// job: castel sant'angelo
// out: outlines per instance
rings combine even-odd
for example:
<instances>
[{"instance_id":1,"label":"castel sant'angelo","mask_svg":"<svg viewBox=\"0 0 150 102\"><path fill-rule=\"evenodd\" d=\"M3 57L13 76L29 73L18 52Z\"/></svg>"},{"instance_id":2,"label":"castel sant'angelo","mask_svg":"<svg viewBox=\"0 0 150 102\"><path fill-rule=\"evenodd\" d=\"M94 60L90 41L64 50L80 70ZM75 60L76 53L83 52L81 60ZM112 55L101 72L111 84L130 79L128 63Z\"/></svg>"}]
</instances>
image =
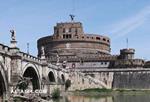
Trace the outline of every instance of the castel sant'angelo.
<instances>
[{"instance_id":1,"label":"castel sant'angelo","mask_svg":"<svg viewBox=\"0 0 150 102\"><path fill-rule=\"evenodd\" d=\"M72 19L70 22L57 23L54 27L54 34L49 36L43 37L38 40L38 56L41 57L42 51L41 49L43 48L47 59L49 62L54 63L59 62L64 67L68 66L68 68L84 69L95 68L132 68L143 67L144 65L144 60L140 59L136 59L134 58L135 50L131 48L127 48L123 49L120 50L120 54L116 55L111 55L111 41L109 37L103 35L97 34L89 34L84 32L82 23L74 21L73 15L71 15Z\"/></svg>"},{"instance_id":2,"label":"castel sant'angelo","mask_svg":"<svg viewBox=\"0 0 150 102\"><path fill-rule=\"evenodd\" d=\"M33 56L28 53L23 52L18 48L15 30L11 30L11 35L10 46L8 46L0 43L0 97L8 99L12 96L12 92L14 96L19 94L16 90L25 90L20 88L23 83L27 85L26 89L32 92L38 91L38 93L45 95L45 97L49 96L56 88L60 89L62 92L68 90L73 91L78 90L82 90L92 88L122 89L146 89L150 90L150 61L146 61L142 59L138 59L134 58L135 49L131 48L125 48L120 50L120 54L116 55L111 55L111 42L110 38L103 35L95 34L88 34L84 32L82 22L76 22L73 15L71 15L71 21L62 23L57 23L54 27L54 34L44 37L40 38L37 42L38 52L38 57ZM65 87L68 80L71 86ZM29 93L25 94L28 95Z\"/></svg>"}]
</instances>

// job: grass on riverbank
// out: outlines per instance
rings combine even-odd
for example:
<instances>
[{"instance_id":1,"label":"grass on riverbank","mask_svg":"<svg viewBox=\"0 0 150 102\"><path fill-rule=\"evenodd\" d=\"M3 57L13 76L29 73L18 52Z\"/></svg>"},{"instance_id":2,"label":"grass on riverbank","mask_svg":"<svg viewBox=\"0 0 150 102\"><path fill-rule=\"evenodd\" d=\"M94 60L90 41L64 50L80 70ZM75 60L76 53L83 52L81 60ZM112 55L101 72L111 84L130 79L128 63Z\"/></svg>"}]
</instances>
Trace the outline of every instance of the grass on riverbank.
<instances>
[{"instance_id":1,"label":"grass on riverbank","mask_svg":"<svg viewBox=\"0 0 150 102\"><path fill-rule=\"evenodd\" d=\"M72 93L75 95L88 96L103 96L107 95L108 96L109 94L110 96L113 91L112 89L98 88L91 88L91 89L77 90L74 92Z\"/></svg>"},{"instance_id":2,"label":"grass on riverbank","mask_svg":"<svg viewBox=\"0 0 150 102\"><path fill-rule=\"evenodd\" d=\"M113 90L112 89L100 88L90 88L92 89L87 89L81 90L79 91L86 92L112 92Z\"/></svg>"},{"instance_id":3,"label":"grass on riverbank","mask_svg":"<svg viewBox=\"0 0 150 102\"><path fill-rule=\"evenodd\" d=\"M150 92L150 90L142 89L113 89L99 88L89 88L91 89L78 90L75 91L86 92Z\"/></svg>"},{"instance_id":4,"label":"grass on riverbank","mask_svg":"<svg viewBox=\"0 0 150 102\"><path fill-rule=\"evenodd\" d=\"M133 95L137 94L135 95L146 94L150 94L150 90L146 90L134 89L112 89L98 88L91 88L91 89L77 90L74 92L73 91L74 95L78 95L91 96L112 96L120 94L129 95Z\"/></svg>"}]
</instances>

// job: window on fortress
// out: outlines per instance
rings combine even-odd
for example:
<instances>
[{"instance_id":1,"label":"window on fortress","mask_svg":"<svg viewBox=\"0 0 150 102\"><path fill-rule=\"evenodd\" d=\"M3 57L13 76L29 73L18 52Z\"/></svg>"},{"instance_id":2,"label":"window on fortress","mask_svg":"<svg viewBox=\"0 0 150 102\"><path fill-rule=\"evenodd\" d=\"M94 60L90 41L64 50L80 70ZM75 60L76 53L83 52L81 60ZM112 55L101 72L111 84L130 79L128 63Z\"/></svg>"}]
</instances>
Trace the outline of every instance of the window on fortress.
<instances>
[{"instance_id":1,"label":"window on fortress","mask_svg":"<svg viewBox=\"0 0 150 102\"><path fill-rule=\"evenodd\" d=\"M83 65L84 62L81 57L80 61L80 65Z\"/></svg>"},{"instance_id":2,"label":"window on fortress","mask_svg":"<svg viewBox=\"0 0 150 102\"><path fill-rule=\"evenodd\" d=\"M66 39L70 38L68 37L70 36L66 35Z\"/></svg>"},{"instance_id":3,"label":"window on fortress","mask_svg":"<svg viewBox=\"0 0 150 102\"><path fill-rule=\"evenodd\" d=\"M67 36L69 37L70 38L71 38L71 34Z\"/></svg>"},{"instance_id":4,"label":"window on fortress","mask_svg":"<svg viewBox=\"0 0 150 102\"><path fill-rule=\"evenodd\" d=\"M63 28L63 33L65 33L65 28Z\"/></svg>"},{"instance_id":5,"label":"window on fortress","mask_svg":"<svg viewBox=\"0 0 150 102\"><path fill-rule=\"evenodd\" d=\"M69 32L71 32L71 28L69 28Z\"/></svg>"},{"instance_id":6,"label":"window on fortress","mask_svg":"<svg viewBox=\"0 0 150 102\"><path fill-rule=\"evenodd\" d=\"M63 37L65 39L70 39L72 37L71 34L64 34Z\"/></svg>"},{"instance_id":7,"label":"window on fortress","mask_svg":"<svg viewBox=\"0 0 150 102\"><path fill-rule=\"evenodd\" d=\"M69 34L68 36L69 40L71 38L71 34Z\"/></svg>"},{"instance_id":8,"label":"window on fortress","mask_svg":"<svg viewBox=\"0 0 150 102\"><path fill-rule=\"evenodd\" d=\"M56 30L57 34L59 34L59 30Z\"/></svg>"},{"instance_id":9,"label":"window on fortress","mask_svg":"<svg viewBox=\"0 0 150 102\"><path fill-rule=\"evenodd\" d=\"M107 42L110 42L108 39Z\"/></svg>"},{"instance_id":10,"label":"window on fortress","mask_svg":"<svg viewBox=\"0 0 150 102\"><path fill-rule=\"evenodd\" d=\"M64 38L66 38L64 34L63 37Z\"/></svg>"},{"instance_id":11,"label":"window on fortress","mask_svg":"<svg viewBox=\"0 0 150 102\"><path fill-rule=\"evenodd\" d=\"M100 37L96 37L96 40L100 40Z\"/></svg>"},{"instance_id":12,"label":"window on fortress","mask_svg":"<svg viewBox=\"0 0 150 102\"><path fill-rule=\"evenodd\" d=\"M75 34L79 33L78 32L77 28L76 27Z\"/></svg>"},{"instance_id":13,"label":"window on fortress","mask_svg":"<svg viewBox=\"0 0 150 102\"><path fill-rule=\"evenodd\" d=\"M104 39L103 37L103 41L106 41L105 37Z\"/></svg>"},{"instance_id":14,"label":"window on fortress","mask_svg":"<svg viewBox=\"0 0 150 102\"><path fill-rule=\"evenodd\" d=\"M81 63L82 64L85 62L82 60Z\"/></svg>"}]
</instances>

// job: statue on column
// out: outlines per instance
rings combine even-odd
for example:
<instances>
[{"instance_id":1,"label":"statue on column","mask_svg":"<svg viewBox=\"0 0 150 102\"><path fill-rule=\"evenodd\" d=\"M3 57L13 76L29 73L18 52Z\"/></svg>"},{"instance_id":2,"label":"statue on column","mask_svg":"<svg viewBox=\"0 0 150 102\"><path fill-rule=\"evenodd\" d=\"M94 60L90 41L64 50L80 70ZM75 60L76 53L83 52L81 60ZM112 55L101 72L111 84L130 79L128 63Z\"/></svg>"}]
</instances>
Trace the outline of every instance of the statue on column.
<instances>
[{"instance_id":1,"label":"statue on column","mask_svg":"<svg viewBox=\"0 0 150 102\"><path fill-rule=\"evenodd\" d=\"M41 59L45 59L45 50L44 46L41 46L41 56L40 54Z\"/></svg>"},{"instance_id":2,"label":"statue on column","mask_svg":"<svg viewBox=\"0 0 150 102\"><path fill-rule=\"evenodd\" d=\"M16 41L16 34L15 30L10 30L11 34L11 41Z\"/></svg>"},{"instance_id":3,"label":"statue on column","mask_svg":"<svg viewBox=\"0 0 150 102\"><path fill-rule=\"evenodd\" d=\"M41 48L41 55L45 55L45 49L43 45Z\"/></svg>"},{"instance_id":4,"label":"statue on column","mask_svg":"<svg viewBox=\"0 0 150 102\"><path fill-rule=\"evenodd\" d=\"M58 64L60 61L60 57L58 53L56 54L57 62Z\"/></svg>"},{"instance_id":5,"label":"statue on column","mask_svg":"<svg viewBox=\"0 0 150 102\"><path fill-rule=\"evenodd\" d=\"M11 35L10 46L12 48L17 48L16 33L17 32L13 29L11 30L10 31Z\"/></svg>"}]
</instances>

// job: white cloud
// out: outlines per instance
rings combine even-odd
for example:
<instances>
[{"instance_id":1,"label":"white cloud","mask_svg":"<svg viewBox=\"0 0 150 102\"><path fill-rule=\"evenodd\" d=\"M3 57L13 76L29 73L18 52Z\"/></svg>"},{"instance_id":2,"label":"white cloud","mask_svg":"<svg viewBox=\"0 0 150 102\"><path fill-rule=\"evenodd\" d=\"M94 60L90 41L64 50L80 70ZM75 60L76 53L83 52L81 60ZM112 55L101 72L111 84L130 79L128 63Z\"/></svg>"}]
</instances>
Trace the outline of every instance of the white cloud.
<instances>
[{"instance_id":1,"label":"white cloud","mask_svg":"<svg viewBox=\"0 0 150 102\"><path fill-rule=\"evenodd\" d=\"M150 14L150 6L148 6L146 7L141 10L135 15L121 21L117 23L112 25L112 29L109 33L116 36L113 38L116 38L124 36L130 32L136 29L144 24L148 18Z\"/></svg>"}]
</instances>

